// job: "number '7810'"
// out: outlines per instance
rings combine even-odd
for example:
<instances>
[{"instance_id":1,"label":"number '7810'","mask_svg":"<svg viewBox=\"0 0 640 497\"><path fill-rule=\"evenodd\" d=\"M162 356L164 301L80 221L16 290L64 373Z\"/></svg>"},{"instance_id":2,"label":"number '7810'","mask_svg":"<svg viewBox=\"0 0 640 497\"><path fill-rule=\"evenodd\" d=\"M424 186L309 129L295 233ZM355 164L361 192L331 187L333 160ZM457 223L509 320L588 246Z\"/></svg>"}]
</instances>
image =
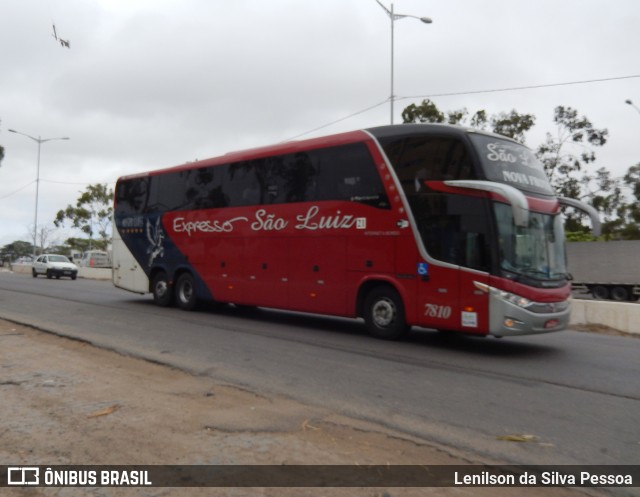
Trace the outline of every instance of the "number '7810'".
<instances>
[{"instance_id":1,"label":"number '7810'","mask_svg":"<svg viewBox=\"0 0 640 497\"><path fill-rule=\"evenodd\" d=\"M425 304L425 311L424 315L428 317L436 318L441 319L446 319L450 318L452 311L450 306L431 304Z\"/></svg>"}]
</instances>

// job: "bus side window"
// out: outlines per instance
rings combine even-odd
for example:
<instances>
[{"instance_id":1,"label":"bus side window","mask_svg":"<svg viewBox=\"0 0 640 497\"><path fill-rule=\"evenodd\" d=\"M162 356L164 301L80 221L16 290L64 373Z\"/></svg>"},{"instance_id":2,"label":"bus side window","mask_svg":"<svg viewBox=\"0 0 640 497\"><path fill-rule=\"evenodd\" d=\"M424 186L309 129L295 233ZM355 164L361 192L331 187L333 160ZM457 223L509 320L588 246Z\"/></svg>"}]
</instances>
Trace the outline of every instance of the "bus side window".
<instances>
[{"instance_id":1,"label":"bus side window","mask_svg":"<svg viewBox=\"0 0 640 497\"><path fill-rule=\"evenodd\" d=\"M284 188L286 202L302 202L315 200L317 184L317 167L313 162L309 154L305 152L298 152L298 153L287 155L285 161L282 173Z\"/></svg>"},{"instance_id":2,"label":"bus side window","mask_svg":"<svg viewBox=\"0 0 640 497\"><path fill-rule=\"evenodd\" d=\"M318 157L318 171L317 200L344 200L364 203L380 208L389 208L389 203L382 182L369 151L364 143L356 143L328 149L313 151Z\"/></svg>"},{"instance_id":3,"label":"bus side window","mask_svg":"<svg viewBox=\"0 0 640 497\"><path fill-rule=\"evenodd\" d=\"M233 163L228 165L223 181L223 190L229 198L229 207L256 205L260 203L260 196L261 192L259 182L256 174L254 161L241 161L243 162Z\"/></svg>"},{"instance_id":4,"label":"bus side window","mask_svg":"<svg viewBox=\"0 0 640 497\"><path fill-rule=\"evenodd\" d=\"M484 271L488 271L490 265L488 243L487 207L485 199L455 195L443 194L420 194L409 197L424 246L430 256L440 261Z\"/></svg>"},{"instance_id":5,"label":"bus side window","mask_svg":"<svg viewBox=\"0 0 640 497\"><path fill-rule=\"evenodd\" d=\"M125 180L121 180L117 185L115 195L119 214L134 214L144 212L148 201L150 177L147 177Z\"/></svg>"},{"instance_id":6,"label":"bus side window","mask_svg":"<svg viewBox=\"0 0 640 497\"><path fill-rule=\"evenodd\" d=\"M192 177L187 186L186 196L189 202L188 207L195 209L205 209L223 207L227 205L227 201L225 198L222 187L222 174L227 166L211 167L198 169Z\"/></svg>"}]
</instances>

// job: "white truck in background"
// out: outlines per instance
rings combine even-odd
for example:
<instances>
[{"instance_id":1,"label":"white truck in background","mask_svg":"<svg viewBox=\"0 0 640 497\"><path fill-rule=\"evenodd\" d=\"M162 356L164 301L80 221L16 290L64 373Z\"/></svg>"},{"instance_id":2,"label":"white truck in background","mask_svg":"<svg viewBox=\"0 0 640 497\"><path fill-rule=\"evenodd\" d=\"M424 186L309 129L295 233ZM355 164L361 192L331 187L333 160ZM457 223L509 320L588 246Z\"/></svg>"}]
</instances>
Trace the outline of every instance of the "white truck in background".
<instances>
[{"instance_id":1,"label":"white truck in background","mask_svg":"<svg viewBox=\"0 0 640 497\"><path fill-rule=\"evenodd\" d=\"M73 263L81 267L106 268L112 268L112 260L111 251L94 250L90 250L83 253L77 250L70 250L70 258Z\"/></svg>"},{"instance_id":2,"label":"white truck in background","mask_svg":"<svg viewBox=\"0 0 640 497\"><path fill-rule=\"evenodd\" d=\"M637 301L640 296L640 240L632 241L578 242L567 242L568 271L573 277L572 285L574 290L590 293L595 299L604 300L610 300L622 302Z\"/></svg>"}]
</instances>

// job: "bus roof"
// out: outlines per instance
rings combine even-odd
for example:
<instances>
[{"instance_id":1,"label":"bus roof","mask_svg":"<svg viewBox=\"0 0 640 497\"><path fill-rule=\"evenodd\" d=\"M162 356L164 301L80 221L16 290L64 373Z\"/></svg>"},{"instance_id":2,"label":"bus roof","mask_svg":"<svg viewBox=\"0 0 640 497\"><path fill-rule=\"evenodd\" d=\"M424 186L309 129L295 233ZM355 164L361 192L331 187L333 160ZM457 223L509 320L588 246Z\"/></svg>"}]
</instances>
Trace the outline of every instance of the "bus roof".
<instances>
[{"instance_id":1,"label":"bus roof","mask_svg":"<svg viewBox=\"0 0 640 497\"><path fill-rule=\"evenodd\" d=\"M477 133L507 140L514 141L507 137L467 127L455 125L432 123L421 123L417 124L404 124L380 126L303 140L289 141L267 146L234 151L212 158L185 163L177 166L148 171L131 175L121 176L121 180L150 176L183 170L201 168L277 155L294 153L303 150L308 150L330 146L342 145L366 140L371 136L377 139L384 139L396 136L408 136L429 133L436 134L440 132L445 133L450 136L457 136L461 137L470 133Z\"/></svg>"}]
</instances>

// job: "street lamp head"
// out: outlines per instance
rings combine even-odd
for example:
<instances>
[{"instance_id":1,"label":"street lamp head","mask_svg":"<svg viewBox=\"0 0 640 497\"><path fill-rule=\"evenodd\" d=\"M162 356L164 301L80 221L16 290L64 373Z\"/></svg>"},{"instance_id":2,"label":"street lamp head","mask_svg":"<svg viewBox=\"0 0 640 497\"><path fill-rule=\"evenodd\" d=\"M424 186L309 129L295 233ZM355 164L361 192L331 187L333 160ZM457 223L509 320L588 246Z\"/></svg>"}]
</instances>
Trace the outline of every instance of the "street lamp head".
<instances>
[{"instance_id":1,"label":"street lamp head","mask_svg":"<svg viewBox=\"0 0 640 497\"><path fill-rule=\"evenodd\" d=\"M633 105L633 102L629 99L628 99L624 101L626 102L624 103L631 105Z\"/></svg>"},{"instance_id":2,"label":"street lamp head","mask_svg":"<svg viewBox=\"0 0 640 497\"><path fill-rule=\"evenodd\" d=\"M420 20L421 21L426 24L431 24L433 22L431 18L425 17L421 17Z\"/></svg>"},{"instance_id":3,"label":"street lamp head","mask_svg":"<svg viewBox=\"0 0 640 497\"><path fill-rule=\"evenodd\" d=\"M16 130L12 129L8 129L8 131L14 133L18 133Z\"/></svg>"}]
</instances>

